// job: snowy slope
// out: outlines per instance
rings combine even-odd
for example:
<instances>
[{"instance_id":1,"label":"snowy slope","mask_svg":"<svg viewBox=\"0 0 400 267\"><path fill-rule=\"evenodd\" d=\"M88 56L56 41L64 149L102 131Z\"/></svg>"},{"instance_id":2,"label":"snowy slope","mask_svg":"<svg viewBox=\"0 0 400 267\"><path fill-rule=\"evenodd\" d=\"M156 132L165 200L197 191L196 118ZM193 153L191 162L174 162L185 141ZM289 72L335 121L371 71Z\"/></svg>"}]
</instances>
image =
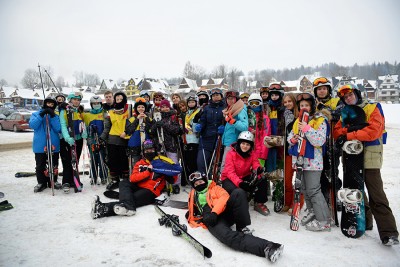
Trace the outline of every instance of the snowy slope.
<instances>
[{"instance_id":1,"label":"snowy slope","mask_svg":"<svg viewBox=\"0 0 400 267\"><path fill-rule=\"evenodd\" d=\"M53 198L49 189L37 194L32 193L36 182L35 177L14 179L14 173L18 171L34 171L34 155L30 149L0 152L0 169L3 174L0 185L0 191L5 193L5 198L14 205L14 209L0 213L0 266L14 266L18 265L33 266L100 266L265 266L271 264L265 258L234 251L219 242L207 230L188 228L191 234L213 251L213 258L203 259L198 252L185 241L172 235L171 229L159 226L157 214L152 206L140 208L134 217L111 217L92 220L90 216L90 205L93 195L98 194L104 202L110 201L102 195L105 186L90 187L88 177L83 179L85 187L83 193L66 195L58 190ZM284 266L335 266L339 264L343 266L400 266L400 246L388 247L381 245L376 226L359 239L349 239L342 235L339 228L334 227L331 232L318 233L308 232L302 226L297 233L289 230L289 215L273 213L266 218L251 210L252 227L256 229L255 235L284 244L285 248L283 256L275 265ZM398 113L400 105L385 105L384 109L386 114L389 136L384 152L384 166L382 170L384 186L398 225L400 221L400 186L398 158L400 154L400 119ZM178 214L183 222L185 211L163 208L168 213ZM187 198L187 193L182 193L173 197L181 200ZM272 201L266 204L272 209Z\"/></svg>"}]
</instances>

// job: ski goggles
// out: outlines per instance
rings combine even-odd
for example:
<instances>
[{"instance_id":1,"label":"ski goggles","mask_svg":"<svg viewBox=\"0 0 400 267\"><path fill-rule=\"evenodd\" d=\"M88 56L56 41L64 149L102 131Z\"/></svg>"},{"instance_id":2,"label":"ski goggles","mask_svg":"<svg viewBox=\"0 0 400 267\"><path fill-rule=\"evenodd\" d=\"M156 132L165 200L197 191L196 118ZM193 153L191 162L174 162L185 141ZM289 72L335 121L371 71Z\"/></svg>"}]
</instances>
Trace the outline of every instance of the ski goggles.
<instances>
[{"instance_id":1,"label":"ski goggles","mask_svg":"<svg viewBox=\"0 0 400 267\"><path fill-rule=\"evenodd\" d=\"M222 90L219 88L213 88L212 90L211 88L210 95L211 96L212 96L216 94L221 94L219 95L223 96Z\"/></svg>"},{"instance_id":2,"label":"ski goggles","mask_svg":"<svg viewBox=\"0 0 400 267\"><path fill-rule=\"evenodd\" d=\"M252 100L248 102L248 105L253 108L257 107L262 104L261 103L259 100L258 100Z\"/></svg>"},{"instance_id":3,"label":"ski goggles","mask_svg":"<svg viewBox=\"0 0 400 267\"><path fill-rule=\"evenodd\" d=\"M279 84L271 84L269 87L269 91L274 90L282 90L283 89L281 85Z\"/></svg>"},{"instance_id":4,"label":"ski goggles","mask_svg":"<svg viewBox=\"0 0 400 267\"><path fill-rule=\"evenodd\" d=\"M304 100L314 100L314 98L311 94L307 93L301 93L296 96L296 101L298 102Z\"/></svg>"},{"instance_id":5,"label":"ski goggles","mask_svg":"<svg viewBox=\"0 0 400 267\"><path fill-rule=\"evenodd\" d=\"M234 97L236 98L237 97L237 93L232 91L228 91L227 93L226 91L225 98Z\"/></svg>"},{"instance_id":6,"label":"ski goggles","mask_svg":"<svg viewBox=\"0 0 400 267\"><path fill-rule=\"evenodd\" d=\"M249 94L247 93L243 93L240 95L240 99L249 98Z\"/></svg>"},{"instance_id":7,"label":"ski goggles","mask_svg":"<svg viewBox=\"0 0 400 267\"><path fill-rule=\"evenodd\" d=\"M74 93L71 93L68 95L68 99L76 99L81 100L83 98L83 94L80 92L73 92Z\"/></svg>"},{"instance_id":8,"label":"ski goggles","mask_svg":"<svg viewBox=\"0 0 400 267\"><path fill-rule=\"evenodd\" d=\"M355 85L351 84L347 84L343 86L338 90L337 96L338 95L339 97L343 97L348 93L353 92L353 91L358 88Z\"/></svg>"},{"instance_id":9,"label":"ski goggles","mask_svg":"<svg viewBox=\"0 0 400 267\"><path fill-rule=\"evenodd\" d=\"M203 174L199 172L195 172L191 174L190 174L188 178L190 183L191 181L192 183L198 180L201 180L203 178Z\"/></svg>"},{"instance_id":10,"label":"ski goggles","mask_svg":"<svg viewBox=\"0 0 400 267\"><path fill-rule=\"evenodd\" d=\"M329 83L329 80L328 79L324 77L322 77L315 79L313 82L313 86L319 86L317 85L321 84Z\"/></svg>"},{"instance_id":11,"label":"ski goggles","mask_svg":"<svg viewBox=\"0 0 400 267\"><path fill-rule=\"evenodd\" d=\"M265 86L264 86L260 88L260 93L267 92L268 94L269 90L269 87Z\"/></svg>"}]
</instances>

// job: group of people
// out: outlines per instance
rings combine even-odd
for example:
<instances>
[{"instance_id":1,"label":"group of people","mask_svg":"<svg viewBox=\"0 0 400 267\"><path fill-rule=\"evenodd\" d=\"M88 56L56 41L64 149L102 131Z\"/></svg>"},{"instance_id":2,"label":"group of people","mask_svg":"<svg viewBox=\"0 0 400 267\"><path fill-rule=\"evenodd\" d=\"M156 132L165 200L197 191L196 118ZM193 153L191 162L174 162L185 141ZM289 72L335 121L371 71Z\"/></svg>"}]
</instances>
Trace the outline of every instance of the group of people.
<instances>
[{"instance_id":1,"label":"group of people","mask_svg":"<svg viewBox=\"0 0 400 267\"><path fill-rule=\"evenodd\" d=\"M68 192L70 187L76 188L73 179L70 149L75 149L79 160L85 138L91 153L91 180L93 184L109 180L107 190L119 189L119 202L102 203L97 195L92 205L92 217L96 219L104 216L121 215L130 216L136 214L136 208L150 204L164 191L177 194L182 186L190 185L193 189L189 196L189 209L187 216L190 225L205 227L221 241L233 248L266 257L274 262L282 252L283 245L253 236L250 226L249 200L253 201L255 210L265 216L270 214L267 204L271 189L271 180L284 180L285 188L283 212L290 212L293 206L293 192L292 179L298 154L298 147L301 133L306 141L303 170L301 207L306 202L307 212L300 222L309 231L330 231L332 220L329 206L330 178L326 171L339 166L330 166L327 150L330 138L334 138L339 146L348 140L359 140L365 143L365 180L370 202L365 195L366 219L366 230L373 228L372 215L375 218L382 243L387 245L398 244L398 234L395 220L384 192L380 173L384 140L386 136L383 111L379 104L368 102L355 85L349 84L339 88L338 97L333 96L331 83L324 76L313 81L313 93L285 93L281 85L276 83L260 88L260 92L250 94L229 90L224 93L220 88L190 94L184 99L178 94L171 94L172 105L161 92L151 94L147 91L141 91L132 108L127 103L127 96L122 92L106 92L104 105L99 95L90 98L91 110L85 113L80 107L81 93L68 94L68 105L62 95L56 99L46 98L42 109L31 116L30 126L35 130L34 147L38 184L33 191L39 192L49 186L44 148L46 139L45 128L49 123L53 147L53 162L58 163L58 151L61 155L64 173L62 184L58 183L55 175L54 186ZM346 105L358 105L365 111L368 124L365 128L350 132L341 122L340 111ZM309 122L299 121L300 109L309 112ZM339 162L340 150L336 149L333 157ZM229 227L236 223L236 232ZM45 116L50 118L46 123Z\"/></svg>"}]
</instances>

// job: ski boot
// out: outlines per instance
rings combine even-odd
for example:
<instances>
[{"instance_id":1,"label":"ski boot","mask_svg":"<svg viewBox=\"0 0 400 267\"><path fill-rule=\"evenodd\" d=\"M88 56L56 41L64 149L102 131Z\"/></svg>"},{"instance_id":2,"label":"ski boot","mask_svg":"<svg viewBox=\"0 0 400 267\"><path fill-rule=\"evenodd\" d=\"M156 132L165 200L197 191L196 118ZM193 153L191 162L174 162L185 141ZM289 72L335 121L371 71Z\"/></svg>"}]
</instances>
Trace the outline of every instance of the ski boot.
<instances>
[{"instance_id":1,"label":"ski boot","mask_svg":"<svg viewBox=\"0 0 400 267\"><path fill-rule=\"evenodd\" d=\"M391 237L385 236L382 240L382 244L386 246L398 245L399 243L398 237L394 236L389 236Z\"/></svg>"},{"instance_id":2,"label":"ski boot","mask_svg":"<svg viewBox=\"0 0 400 267\"><path fill-rule=\"evenodd\" d=\"M92 219L96 219L104 217L108 211L108 209L106 205L100 201L99 197L100 196L96 195L93 200L92 203L91 215Z\"/></svg>"},{"instance_id":3,"label":"ski boot","mask_svg":"<svg viewBox=\"0 0 400 267\"><path fill-rule=\"evenodd\" d=\"M70 184L68 183L64 183L62 186L62 191L63 189L64 193L68 194L70 191Z\"/></svg>"},{"instance_id":4,"label":"ski boot","mask_svg":"<svg viewBox=\"0 0 400 267\"><path fill-rule=\"evenodd\" d=\"M47 188L47 184L37 184L34 188L34 193L37 193L42 191Z\"/></svg>"},{"instance_id":5,"label":"ski boot","mask_svg":"<svg viewBox=\"0 0 400 267\"><path fill-rule=\"evenodd\" d=\"M254 206L254 210L265 216L267 216L271 213L270 212L267 206L263 203L256 203L255 201Z\"/></svg>"},{"instance_id":6,"label":"ski boot","mask_svg":"<svg viewBox=\"0 0 400 267\"><path fill-rule=\"evenodd\" d=\"M119 182L120 182L118 177L114 177L110 180L112 181L107 185L106 189L108 190L112 190L120 188L119 187Z\"/></svg>"},{"instance_id":7,"label":"ski boot","mask_svg":"<svg viewBox=\"0 0 400 267\"><path fill-rule=\"evenodd\" d=\"M122 204L118 204L114 205L113 209L116 214L122 216L132 216L136 214L136 210L134 209L128 209L125 204L121 203Z\"/></svg>"},{"instance_id":8,"label":"ski boot","mask_svg":"<svg viewBox=\"0 0 400 267\"><path fill-rule=\"evenodd\" d=\"M303 226L310 222L311 221L315 218L315 214L314 214L313 210L309 210L307 214L304 216L303 217L301 220L301 225Z\"/></svg>"},{"instance_id":9,"label":"ski boot","mask_svg":"<svg viewBox=\"0 0 400 267\"><path fill-rule=\"evenodd\" d=\"M283 253L284 245L272 242L268 244L264 250L265 254L265 257L272 262L276 262L277 260L281 255Z\"/></svg>"}]
</instances>

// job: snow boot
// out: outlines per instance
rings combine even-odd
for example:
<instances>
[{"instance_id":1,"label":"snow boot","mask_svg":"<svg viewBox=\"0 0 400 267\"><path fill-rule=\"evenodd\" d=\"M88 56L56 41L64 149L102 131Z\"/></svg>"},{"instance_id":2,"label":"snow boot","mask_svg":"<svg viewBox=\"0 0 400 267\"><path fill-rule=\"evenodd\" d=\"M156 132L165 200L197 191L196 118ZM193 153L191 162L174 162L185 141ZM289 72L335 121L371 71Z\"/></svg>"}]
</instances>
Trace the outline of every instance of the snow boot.
<instances>
[{"instance_id":1,"label":"snow boot","mask_svg":"<svg viewBox=\"0 0 400 267\"><path fill-rule=\"evenodd\" d=\"M394 236L389 236L391 237L385 236L382 240L382 244L386 246L398 245L399 243L398 237Z\"/></svg>"},{"instance_id":2,"label":"snow boot","mask_svg":"<svg viewBox=\"0 0 400 267\"><path fill-rule=\"evenodd\" d=\"M91 215L92 219L96 219L104 217L108 210L108 209L105 204L101 202L98 195L96 195L93 200L92 203Z\"/></svg>"},{"instance_id":3,"label":"snow boot","mask_svg":"<svg viewBox=\"0 0 400 267\"><path fill-rule=\"evenodd\" d=\"M309 210L307 214L304 216L303 217L301 220L301 225L303 226L310 222L311 221L315 218L315 214L314 214L313 210Z\"/></svg>"},{"instance_id":4,"label":"snow boot","mask_svg":"<svg viewBox=\"0 0 400 267\"><path fill-rule=\"evenodd\" d=\"M47 184L37 184L34 188L34 193L37 193L42 191L47 188Z\"/></svg>"},{"instance_id":5,"label":"snow boot","mask_svg":"<svg viewBox=\"0 0 400 267\"><path fill-rule=\"evenodd\" d=\"M54 184L54 189L58 190L62 189L62 187L61 183L60 183L56 181Z\"/></svg>"},{"instance_id":6,"label":"snow boot","mask_svg":"<svg viewBox=\"0 0 400 267\"><path fill-rule=\"evenodd\" d=\"M263 203L255 203L254 208L254 210L265 216L269 215L270 213L270 212L267 206Z\"/></svg>"},{"instance_id":7,"label":"snow boot","mask_svg":"<svg viewBox=\"0 0 400 267\"><path fill-rule=\"evenodd\" d=\"M283 253L284 245L276 243L270 242L266 247L264 250L265 254L265 257L271 261L272 262L276 262L277 260L281 255Z\"/></svg>"},{"instance_id":8,"label":"snow boot","mask_svg":"<svg viewBox=\"0 0 400 267\"><path fill-rule=\"evenodd\" d=\"M330 222L325 222L327 221L321 222L316 219L313 219L313 220L306 224L305 226L306 230L318 232L323 231L331 231L331 227Z\"/></svg>"},{"instance_id":9,"label":"snow boot","mask_svg":"<svg viewBox=\"0 0 400 267\"><path fill-rule=\"evenodd\" d=\"M132 216L136 214L136 210L134 209L128 209L125 204L121 203L122 204L118 204L114 205L113 209L116 214L122 216Z\"/></svg>"}]
</instances>

